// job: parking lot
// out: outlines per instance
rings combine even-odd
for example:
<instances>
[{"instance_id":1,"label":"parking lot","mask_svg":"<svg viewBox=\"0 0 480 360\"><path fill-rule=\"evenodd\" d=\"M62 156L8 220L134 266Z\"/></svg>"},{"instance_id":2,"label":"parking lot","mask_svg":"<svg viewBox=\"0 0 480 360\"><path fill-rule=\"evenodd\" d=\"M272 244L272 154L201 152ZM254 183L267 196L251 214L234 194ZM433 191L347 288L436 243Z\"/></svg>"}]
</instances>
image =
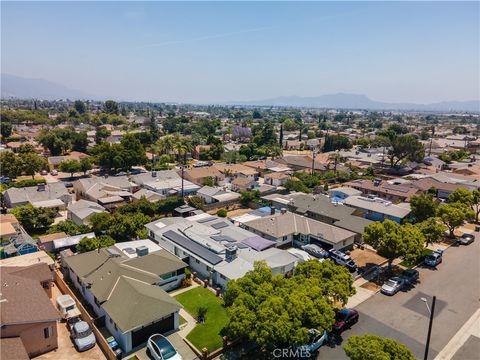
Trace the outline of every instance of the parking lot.
<instances>
[{"instance_id":1,"label":"parking lot","mask_svg":"<svg viewBox=\"0 0 480 360\"><path fill-rule=\"evenodd\" d=\"M409 347L417 358L423 358L429 319L429 312L421 298L426 297L430 303L434 294L437 298L429 359L433 359L447 344L476 311L480 306L480 284L478 280L480 251L480 239L477 234L474 244L466 246L453 246L445 251L443 262L435 269L419 267L420 280L415 287L401 291L393 296L388 296L378 293L356 307L360 314L359 322L343 334L339 344L334 347L322 347L319 353L318 359L347 359L342 347L348 337L353 335L374 334L395 339ZM472 359L464 357L463 360L475 360L479 358Z\"/></svg>"}]
</instances>

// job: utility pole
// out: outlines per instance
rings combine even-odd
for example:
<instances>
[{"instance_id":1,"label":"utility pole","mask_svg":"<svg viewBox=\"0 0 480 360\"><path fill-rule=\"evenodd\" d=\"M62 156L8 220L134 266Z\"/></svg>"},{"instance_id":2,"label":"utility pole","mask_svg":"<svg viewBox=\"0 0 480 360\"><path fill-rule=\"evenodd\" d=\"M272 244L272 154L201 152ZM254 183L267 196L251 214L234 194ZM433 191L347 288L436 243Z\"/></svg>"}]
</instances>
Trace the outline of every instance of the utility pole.
<instances>
[{"instance_id":1,"label":"utility pole","mask_svg":"<svg viewBox=\"0 0 480 360\"><path fill-rule=\"evenodd\" d=\"M312 152L312 170L311 172L313 176L314 173L315 161L315 157L316 155L315 148Z\"/></svg>"},{"instance_id":2,"label":"utility pole","mask_svg":"<svg viewBox=\"0 0 480 360\"><path fill-rule=\"evenodd\" d=\"M435 307L436 300L436 296L433 296L432 302L432 306L431 311L428 305L427 301L425 298L425 303L430 313L430 317L429 324L427 339L425 349L424 360L428 360L429 345L430 343L431 334L433 322Z\"/></svg>"}]
</instances>

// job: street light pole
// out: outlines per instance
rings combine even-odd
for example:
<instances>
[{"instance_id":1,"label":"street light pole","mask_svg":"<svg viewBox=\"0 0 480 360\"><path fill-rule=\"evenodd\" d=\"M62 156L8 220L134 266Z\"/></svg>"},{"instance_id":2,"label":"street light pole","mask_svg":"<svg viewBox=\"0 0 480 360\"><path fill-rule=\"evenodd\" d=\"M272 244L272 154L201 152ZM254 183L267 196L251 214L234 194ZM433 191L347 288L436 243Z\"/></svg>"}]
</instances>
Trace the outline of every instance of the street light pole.
<instances>
[{"instance_id":1,"label":"street light pole","mask_svg":"<svg viewBox=\"0 0 480 360\"><path fill-rule=\"evenodd\" d=\"M424 360L428 360L428 354L430 341L432 328L434 313L435 310L436 296L434 296L433 295L431 311L428 305L427 299L423 298L422 299L425 303L430 314L429 326L428 331L427 339L425 347Z\"/></svg>"}]
</instances>

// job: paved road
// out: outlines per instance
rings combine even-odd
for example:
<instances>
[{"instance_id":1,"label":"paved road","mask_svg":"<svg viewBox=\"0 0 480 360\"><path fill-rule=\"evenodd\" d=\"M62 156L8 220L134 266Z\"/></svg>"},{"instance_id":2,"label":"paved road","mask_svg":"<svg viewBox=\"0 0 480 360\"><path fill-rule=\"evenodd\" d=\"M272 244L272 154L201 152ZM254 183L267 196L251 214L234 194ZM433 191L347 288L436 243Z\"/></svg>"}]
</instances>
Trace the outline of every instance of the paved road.
<instances>
[{"instance_id":1,"label":"paved road","mask_svg":"<svg viewBox=\"0 0 480 360\"><path fill-rule=\"evenodd\" d=\"M446 250L443 257L443 261L436 270L425 268L419 268L420 276L420 281L414 288L398 293L392 297L378 293L355 308L361 313L359 322L343 334L341 341L345 342L349 336L370 333L396 339L409 347L417 358L423 358L429 318L428 310L420 298L425 296L430 302L433 295L437 296L429 359L434 359L438 353L480 306L480 238L478 234L474 243L468 246L452 247ZM347 359L341 345L333 347L322 347L317 359ZM463 360L478 360L472 359L463 358Z\"/></svg>"}]
</instances>

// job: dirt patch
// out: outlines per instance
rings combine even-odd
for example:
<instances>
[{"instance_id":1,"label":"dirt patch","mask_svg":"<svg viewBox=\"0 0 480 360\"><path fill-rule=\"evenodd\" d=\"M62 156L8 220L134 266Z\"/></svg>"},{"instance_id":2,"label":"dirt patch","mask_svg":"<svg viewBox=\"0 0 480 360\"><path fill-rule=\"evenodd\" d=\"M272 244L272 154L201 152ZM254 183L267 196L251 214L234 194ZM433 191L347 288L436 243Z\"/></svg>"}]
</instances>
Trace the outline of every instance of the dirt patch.
<instances>
[{"instance_id":1,"label":"dirt patch","mask_svg":"<svg viewBox=\"0 0 480 360\"><path fill-rule=\"evenodd\" d=\"M374 292L378 291L381 287L381 286L373 282L367 282L360 286L360 287L365 289L370 290Z\"/></svg>"},{"instance_id":2,"label":"dirt patch","mask_svg":"<svg viewBox=\"0 0 480 360\"><path fill-rule=\"evenodd\" d=\"M235 209L227 212L227 217L233 217L243 215L249 213L254 210L247 208L242 207L242 208Z\"/></svg>"},{"instance_id":3,"label":"dirt patch","mask_svg":"<svg viewBox=\"0 0 480 360\"><path fill-rule=\"evenodd\" d=\"M351 251L350 255L355 262L359 268L366 268L373 265L377 265L381 264L387 260L379 255L374 251L369 249L363 249L358 248Z\"/></svg>"}]
</instances>

